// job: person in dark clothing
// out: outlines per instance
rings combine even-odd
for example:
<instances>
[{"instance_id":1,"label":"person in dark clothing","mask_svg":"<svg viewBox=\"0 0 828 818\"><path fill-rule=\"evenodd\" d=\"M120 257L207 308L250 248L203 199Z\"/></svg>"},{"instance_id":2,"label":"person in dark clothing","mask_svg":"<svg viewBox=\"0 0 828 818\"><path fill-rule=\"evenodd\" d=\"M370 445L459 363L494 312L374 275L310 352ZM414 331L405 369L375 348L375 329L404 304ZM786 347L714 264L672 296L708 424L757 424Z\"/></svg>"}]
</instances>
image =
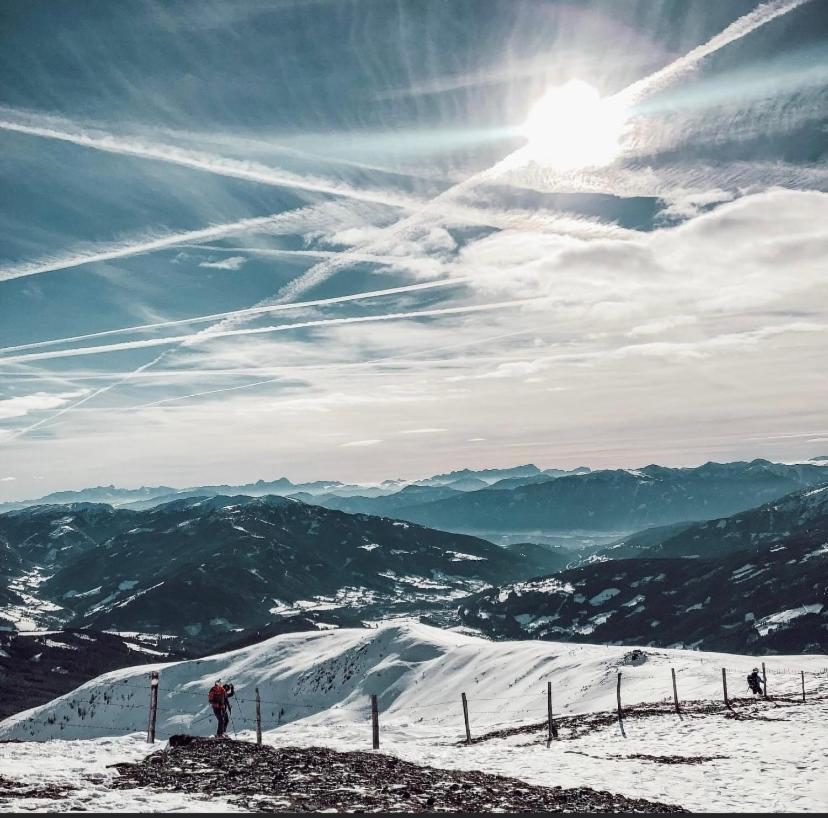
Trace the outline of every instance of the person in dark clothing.
<instances>
[{"instance_id":1,"label":"person in dark clothing","mask_svg":"<svg viewBox=\"0 0 828 818\"><path fill-rule=\"evenodd\" d=\"M234 685L231 683L224 683L223 687L225 694L224 726L224 731L226 732L231 716L232 708L230 700L234 695Z\"/></svg>"},{"instance_id":2,"label":"person in dark clothing","mask_svg":"<svg viewBox=\"0 0 828 818\"><path fill-rule=\"evenodd\" d=\"M763 695L763 688L764 680L759 673L758 668L754 668L747 678L747 681L752 694L757 695Z\"/></svg>"},{"instance_id":3,"label":"person in dark clothing","mask_svg":"<svg viewBox=\"0 0 828 818\"><path fill-rule=\"evenodd\" d=\"M217 680L208 693L208 700L212 708L217 721L217 729L216 736L221 737L225 735L230 716L229 715L230 710L229 699L234 693L233 684L223 685L221 680Z\"/></svg>"}]
</instances>

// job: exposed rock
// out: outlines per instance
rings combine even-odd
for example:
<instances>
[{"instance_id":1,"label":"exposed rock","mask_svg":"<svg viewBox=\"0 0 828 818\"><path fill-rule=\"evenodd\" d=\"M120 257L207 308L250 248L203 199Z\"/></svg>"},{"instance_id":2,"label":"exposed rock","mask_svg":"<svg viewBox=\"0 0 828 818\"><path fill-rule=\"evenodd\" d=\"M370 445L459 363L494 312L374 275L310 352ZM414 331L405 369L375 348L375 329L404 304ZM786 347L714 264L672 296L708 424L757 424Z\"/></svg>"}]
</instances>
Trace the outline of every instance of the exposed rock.
<instances>
[{"instance_id":1,"label":"exposed rock","mask_svg":"<svg viewBox=\"0 0 828 818\"><path fill-rule=\"evenodd\" d=\"M523 812L527 811L616 813L685 812L684 808L585 788L538 787L505 777L474 771L445 770L416 765L388 755L366 752L339 752L324 748L274 748L245 742L176 736L175 746L152 754L140 763L115 765L121 777L112 784L115 788L153 787L169 791L182 791L226 798L250 811L277 812L346 811L369 812L392 811L407 812Z\"/></svg>"},{"instance_id":2,"label":"exposed rock","mask_svg":"<svg viewBox=\"0 0 828 818\"><path fill-rule=\"evenodd\" d=\"M68 792L77 788L64 785L47 784L36 786L0 776L0 799L12 799L16 798L25 799L35 798L56 799L62 799Z\"/></svg>"}]
</instances>

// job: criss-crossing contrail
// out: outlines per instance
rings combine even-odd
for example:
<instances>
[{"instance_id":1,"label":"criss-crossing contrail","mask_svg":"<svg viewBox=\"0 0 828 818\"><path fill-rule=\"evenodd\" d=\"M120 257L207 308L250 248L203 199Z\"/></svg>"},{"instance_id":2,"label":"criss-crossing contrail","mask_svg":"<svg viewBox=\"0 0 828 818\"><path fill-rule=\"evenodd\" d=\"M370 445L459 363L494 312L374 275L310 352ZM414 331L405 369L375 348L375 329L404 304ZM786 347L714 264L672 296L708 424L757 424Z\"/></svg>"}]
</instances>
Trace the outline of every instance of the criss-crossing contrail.
<instances>
[{"instance_id":1,"label":"criss-crossing contrail","mask_svg":"<svg viewBox=\"0 0 828 818\"><path fill-rule=\"evenodd\" d=\"M613 96L609 100L629 106L665 88L694 69L708 56L810 0L770 0L739 18L709 40L663 68L632 84ZM444 202L470 190L482 183L489 181L522 162L526 155L525 148L519 148L494 165L447 189L410 215L384 229L380 242L375 240L360 248L364 252L370 252L389 239L397 237L419 226L431 215L438 215ZM276 296L277 302L289 300L316 286L350 263L347 257L338 260L324 261L312 267L301 276L283 288Z\"/></svg>"},{"instance_id":2,"label":"criss-crossing contrail","mask_svg":"<svg viewBox=\"0 0 828 818\"><path fill-rule=\"evenodd\" d=\"M228 318L240 316L251 317L283 311L332 305L372 299L462 285L469 281L471 277L466 276L436 281L424 282L379 290L367 291L345 295L277 305L244 308L225 312L119 328L81 335L34 342L0 348L0 356L32 349L86 341L126 334L132 334L205 322L215 322Z\"/></svg>"},{"instance_id":3,"label":"criss-crossing contrail","mask_svg":"<svg viewBox=\"0 0 828 818\"><path fill-rule=\"evenodd\" d=\"M493 178L519 161L523 149L516 151L494 166L448 189L423 206L404 197L373 191L353 190L347 186L310 177L302 177L259 165L166 146L148 146L137 142L115 141L107 134L97 136L11 122L2 120L0 128L48 138L59 139L102 150L170 162L235 178L376 202L415 211L413 215L384 229L385 238L392 238L418 225L443 202L473 189L477 184ZM631 85L616 95L616 100L631 105L664 88L694 69L701 61L718 50L810 0L769 0L735 21L714 37L664 68ZM304 322L305 326L313 326L387 320L393 317L423 317L427 315L452 314L513 306L537 299L524 299L519 302L502 302L498 305L481 305L347 319L324 319L318 322ZM311 268L277 296L277 301L288 301L332 275L347 262L326 261ZM207 337L267 331L279 331L299 327L298 324L252 330L220 330L215 336L207 330ZM125 380L152 366L167 353L162 355L130 373ZM71 354L73 350L60 350L49 353L37 353L29 358ZM83 399L82 403L116 386L117 382ZM74 408L75 404L44 420L48 422ZM170 343L179 344L189 342L186 337L173 339ZM198 332L188 340L197 343L204 335ZM270 299L253 306L269 306ZM33 427L28 427L14 436L24 434ZM367 249L377 246L375 241Z\"/></svg>"},{"instance_id":4,"label":"criss-crossing contrail","mask_svg":"<svg viewBox=\"0 0 828 818\"><path fill-rule=\"evenodd\" d=\"M346 370L375 367L379 364L398 363L402 362L409 366L433 366L434 360L414 360L418 355L431 354L464 348L480 346L495 341L535 332L535 328L524 328L519 330L447 345L442 345L418 351L397 354L369 360L356 362L297 365L282 367L278 376L234 386L208 390L157 400L137 406L127 407L121 411L136 411L189 399L202 397L224 392L244 390L283 381L286 373L314 371ZM474 361L485 360L477 356ZM211 376L216 373L210 371Z\"/></svg>"},{"instance_id":5,"label":"criss-crossing contrail","mask_svg":"<svg viewBox=\"0 0 828 818\"><path fill-rule=\"evenodd\" d=\"M357 188L340 182L319 177L305 176L247 160L239 160L165 144L146 142L138 139L121 137L102 131L89 132L80 127L76 130L61 129L52 124L29 124L8 119L0 119L0 129L69 143L110 153L160 161L214 174L273 186L326 194L395 207L412 209L419 204L418 200L404 194L387 191Z\"/></svg>"},{"instance_id":6,"label":"criss-crossing contrail","mask_svg":"<svg viewBox=\"0 0 828 818\"><path fill-rule=\"evenodd\" d=\"M79 400L40 420L26 427L14 431L0 438L0 446L18 438L36 429L53 422L63 415L130 380L145 370L151 367L161 360L169 351L165 350L160 355L114 382L91 392Z\"/></svg>"},{"instance_id":7,"label":"criss-crossing contrail","mask_svg":"<svg viewBox=\"0 0 828 818\"><path fill-rule=\"evenodd\" d=\"M207 335L200 333L131 341L110 344L7 356L0 358L0 364L91 355L164 346L187 346L225 337L267 334L317 327L414 319L442 316L459 315L518 307L549 300L549 296L538 296L498 302L373 315L312 320L254 328L223 330ZM154 362L150 362L135 372L151 366ZM131 372L125 380L135 374Z\"/></svg>"}]
</instances>

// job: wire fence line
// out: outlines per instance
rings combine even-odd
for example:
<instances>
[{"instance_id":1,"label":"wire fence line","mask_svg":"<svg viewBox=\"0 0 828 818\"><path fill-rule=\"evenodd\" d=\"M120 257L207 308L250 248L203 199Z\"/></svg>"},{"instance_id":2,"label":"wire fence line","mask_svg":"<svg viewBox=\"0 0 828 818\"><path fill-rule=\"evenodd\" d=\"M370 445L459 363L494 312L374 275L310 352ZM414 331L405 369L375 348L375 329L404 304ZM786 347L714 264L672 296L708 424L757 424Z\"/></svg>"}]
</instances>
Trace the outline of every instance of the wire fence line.
<instances>
[{"instance_id":1,"label":"wire fence line","mask_svg":"<svg viewBox=\"0 0 828 818\"><path fill-rule=\"evenodd\" d=\"M444 728L451 724L453 733L464 721L467 743L471 743L470 714L479 736L503 734L505 725L512 725L512 730L527 731L547 726L551 741L555 720L552 710L552 683L544 691L496 696L467 696L458 692L455 697L405 706L392 705L381 712L376 694L370 697L371 706L334 704L328 707L321 701L312 702L261 698L256 687L256 698L234 695L230 719L232 729L255 729L259 738L263 729L275 729L323 712L346 715L355 720L371 720L374 748L379 746L379 717L392 726L401 722ZM159 714L167 719L167 732L174 733L175 718L183 731L214 717L204 692L156 687L157 694L144 699L151 687L129 679L111 681L101 690L93 690L86 701L69 701L80 721L70 715L50 716L44 720L30 718L21 723L27 726L47 726L60 733L69 728L98 732L133 733L147 730L148 721L152 726L147 739L153 741L155 720ZM619 722L624 718L624 707L631 709L674 705L676 712L711 713L710 702L719 702L718 708L733 710L732 704L741 705L746 699L729 695L726 676L746 678L747 669L721 667L721 680L712 672L716 665L710 661L703 661L704 666L674 668L644 669L639 665L609 667L601 681L617 688L617 710ZM786 666L764 669L761 699L776 703L804 703L828 699L828 669L800 670ZM659 680L666 694L654 702L652 686L648 692L649 701L622 701L622 677L628 677L635 682ZM96 715L98 708L107 708L106 713L117 711L137 711L126 723L103 723ZM675 682L677 677L685 682L693 678L695 699L681 699ZM186 712L197 708L174 706L181 697L202 702L194 714ZM612 711L599 711L591 714L558 714L557 719L562 721L604 714ZM250 718L241 705L255 707L256 718ZM698 690L701 674L709 678L704 690ZM453 711L430 717L434 710L452 707ZM310 727L330 729L330 724L305 724ZM490 723L480 724L481 717L498 717ZM262 704L270 708L269 717L261 715ZM768 694L767 679L772 680L773 690ZM535 720L532 724L515 724L530 718ZM127 701L114 701L117 695L126 696ZM274 708L280 708L274 724ZM713 693L721 683L722 693Z\"/></svg>"}]
</instances>

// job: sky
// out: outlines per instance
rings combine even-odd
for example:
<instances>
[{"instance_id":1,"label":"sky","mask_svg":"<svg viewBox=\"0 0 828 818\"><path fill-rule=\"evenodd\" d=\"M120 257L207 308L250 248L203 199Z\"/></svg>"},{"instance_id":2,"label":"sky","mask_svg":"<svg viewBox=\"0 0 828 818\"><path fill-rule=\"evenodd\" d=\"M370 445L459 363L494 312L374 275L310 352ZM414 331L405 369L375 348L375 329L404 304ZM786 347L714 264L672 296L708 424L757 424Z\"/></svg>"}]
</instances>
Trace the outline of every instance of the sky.
<instances>
[{"instance_id":1,"label":"sky","mask_svg":"<svg viewBox=\"0 0 828 818\"><path fill-rule=\"evenodd\" d=\"M0 11L0 501L97 484L181 486L278 478L362 481L418 477L451 469L536 463L542 467L676 465L760 457L792 461L828 453L826 342L828 223L828 15L822 0L612 0L199 0L62 3L10 0Z\"/></svg>"}]
</instances>

